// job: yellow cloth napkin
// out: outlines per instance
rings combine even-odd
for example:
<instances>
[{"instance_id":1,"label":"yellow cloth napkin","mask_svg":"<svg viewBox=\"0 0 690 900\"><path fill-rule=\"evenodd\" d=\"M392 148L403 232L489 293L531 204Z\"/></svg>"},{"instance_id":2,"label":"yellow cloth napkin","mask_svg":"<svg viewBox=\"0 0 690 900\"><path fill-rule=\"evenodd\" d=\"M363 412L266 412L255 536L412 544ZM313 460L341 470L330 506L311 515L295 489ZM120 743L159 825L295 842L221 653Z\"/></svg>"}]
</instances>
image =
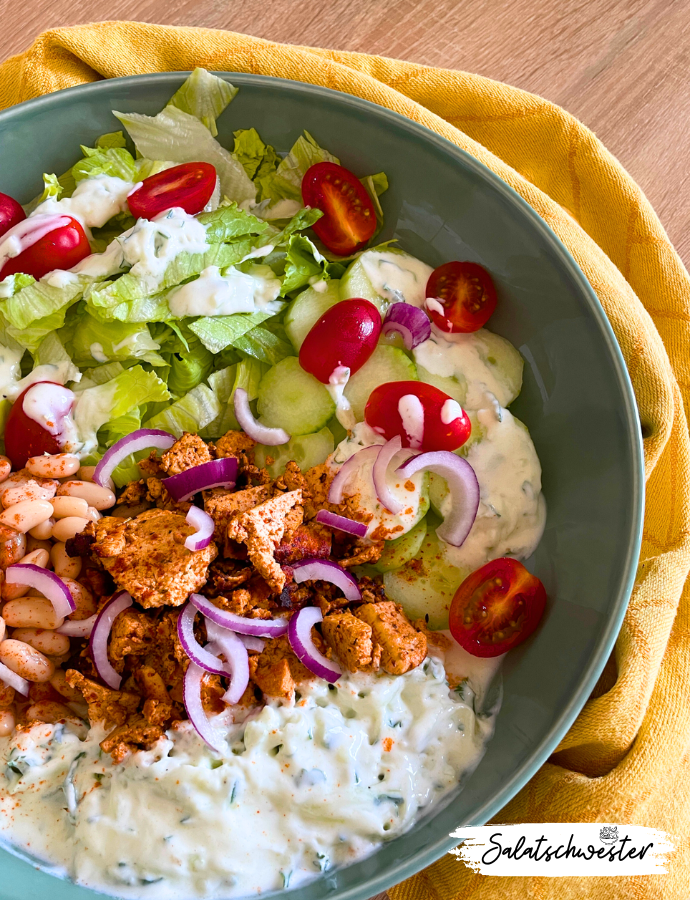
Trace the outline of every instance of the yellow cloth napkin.
<instances>
[{"instance_id":1,"label":"yellow cloth napkin","mask_svg":"<svg viewBox=\"0 0 690 900\"><path fill-rule=\"evenodd\" d=\"M679 836L668 874L630 878L499 878L476 875L450 855L389 892L394 900L534 897L540 900L658 898L677 900L690 896L690 781L688 763L690 744L690 600L686 586L690 560L690 453L684 404L690 397L690 279L642 191L588 129L557 106L526 92L474 75L352 53L281 45L234 33L123 22L109 22L45 32L27 52L0 65L0 108L55 90L98 79L164 70L187 70L195 67L265 74L318 84L365 98L420 122L474 155L500 175L530 203L566 244L596 291L618 337L636 393L644 437L647 487L644 537L635 590L613 655L593 695L551 759L497 817L498 822L602 821L654 826Z\"/></svg>"}]
</instances>

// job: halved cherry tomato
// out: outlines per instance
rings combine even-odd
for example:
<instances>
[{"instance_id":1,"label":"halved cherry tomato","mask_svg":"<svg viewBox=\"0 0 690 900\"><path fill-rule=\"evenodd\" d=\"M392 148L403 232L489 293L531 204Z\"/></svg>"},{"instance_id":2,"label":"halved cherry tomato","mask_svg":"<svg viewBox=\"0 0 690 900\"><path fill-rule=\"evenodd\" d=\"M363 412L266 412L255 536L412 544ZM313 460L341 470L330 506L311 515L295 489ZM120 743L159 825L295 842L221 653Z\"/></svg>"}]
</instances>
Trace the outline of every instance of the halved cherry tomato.
<instances>
[{"instance_id":1,"label":"halved cherry tomato","mask_svg":"<svg viewBox=\"0 0 690 900\"><path fill-rule=\"evenodd\" d=\"M28 392L38 385L55 383L46 381L33 383L20 395L11 407L6 424L4 437L5 443L5 452L10 459L14 470L23 469L29 456L60 453L62 445L60 433L61 429L61 422L55 421L53 430L57 430L58 434L52 434L47 430L36 420L28 416L24 410L24 400ZM61 384L57 386L66 392Z\"/></svg>"},{"instance_id":2,"label":"halved cherry tomato","mask_svg":"<svg viewBox=\"0 0 690 900\"><path fill-rule=\"evenodd\" d=\"M32 244L16 256L8 259L0 271L0 281L10 274L25 273L38 279L49 272L58 269L68 270L92 253L87 237L81 224L75 219L66 217L70 222L53 230Z\"/></svg>"},{"instance_id":3,"label":"halved cherry tomato","mask_svg":"<svg viewBox=\"0 0 690 900\"><path fill-rule=\"evenodd\" d=\"M433 385L415 381L399 381L386 383L375 388L371 394L365 408L365 422L388 440L397 435L401 436L403 446L426 451L441 450L453 451L463 445L471 434L471 423L466 413L455 400ZM420 400L424 415L421 442L412 441L399 410L400 399L407 395L413 395Z\"/></svg>"},{"instance_id":4,"label":"halved cherry tomato","mask_svg":"<svg viewBox=\"0 0 690 900\"><path fill-rule=\"evenodd\" d=\"M454 639L468 652L474 656L486 658L501 655L521 643L534 632L544 613L547 598L543 583L519 562L511 558L500 558L487 563L467 577L456 591L450 607L449 626Z\"/></svg>"},{"instance_id":5,"label":"halved cherry tomato","mask_svg":"<svg viewBox=\"0 0 690 900\"><path fill-rule=\"evenodd\" d=\"M426 297L438 302L445 308L443 313L436 309L433 303L427 306L427 310L434 323L443 331L468 333L476 331L485 325L495 309L497 300L495 287L490 274L477 263L452 261L436 268L429 278L426 289Z\"/></svg>"},{"instance_id":6,"label":"halved cherry tomato","mask_svg":"<svg viewBox=\"0 0 690 900\"><path fill-rule=\"evenodd\" d=\"M376 214L371 198L357 177L346 168L330 162L321 162L309 168L303 178L301 187L304 204L319 209L325 214L313 226L313 230L330 251L338 255L347 256L362 248L372 237L376 229Z\"/></svg>"},{"instance_id":7,"label":"halved cherry tomato","mask_svg":"<svg viewBox=\"0 0 690 900\"><path fill-rule=\"evenodd\" d=\"M213 165L203 162L190 162L166 169L145 179L137 190L130 194L127 201L131 213L137 218L151 219L163 211L176 207L181 208L191 216L202 211L212 196L216 183L216 171Z\"/></svg>"},{"instance_id":8,"label":"halved cherry tomato","mask_svg":"<svg viewBox=\"0 0 690 900\"><path fill-rule=\"evenodd\" d=\"M364 365L376 348L382 325L380 313L374 304L367 300L355 298L339 302L320 317L306 336L299 353L300 366L326 385L335 369L340 366L349 367L351 376Z\"/></svg>"},{"instance_id":9,"label":"halved cherry tomato","mask_svg":"<svg viewBox=\"0 0 690 900\"><path fill-rule=\"evenodd\" d=\"M0 192L0 237L6 233L11 228L26 218L26 214L20 204L10 196Z\"/></svg>"}]
</instances>

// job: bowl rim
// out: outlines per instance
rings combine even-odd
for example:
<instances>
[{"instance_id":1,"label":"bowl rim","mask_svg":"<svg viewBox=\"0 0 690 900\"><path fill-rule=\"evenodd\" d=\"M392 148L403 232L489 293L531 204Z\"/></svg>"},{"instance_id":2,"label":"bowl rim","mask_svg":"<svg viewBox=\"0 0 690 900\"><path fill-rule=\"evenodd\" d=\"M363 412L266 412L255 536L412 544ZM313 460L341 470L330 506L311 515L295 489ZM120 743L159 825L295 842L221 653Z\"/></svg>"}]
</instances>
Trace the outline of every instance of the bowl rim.
<instances>
[{"instance_id":1,"label":"bowl rim","mask_svg":"<svg viewBox=\"0 0 690 900\"><path fill-rule=\"evenodd\" d=\"M629 525L622 577L617 589L612 611L595 644L588 664L581 674L579 686L530 757L518 768L493 797L485 802L463 826L484 824L493 817L525 786L552 754L581 711L597 681L618 636L633 588L642 540L645 493L644 455L637 403L623 355L610 322L597 295L572 254L551 227L521 195L495 172L470 153L428 127L386 107L349 93L306 82L259 74L209 69L214 74L237 85L270 86L333 101L389 121L409 133L411 137L433 144L439 150L454 157L458 163L486 182L525 217L548 245L577 286L606 344L624 403L621 412L625 422L633 472L632 505L634 512ZM171 95L192 70L174 70L103 79L66 88L19 103L0 112L0 128L11 126L12 119L53 104L65 102L84 94L109 93L114 83L145 87L153 82L171 83ZM363 900L405 880L435 862L458 844L458 840L448 837L373 876L364 887L355 885L338 892L338 900ZM298 896L298 888L263 895L277 897ZM0 847L25 860L23 852L3 843Z\"/></svg>"}]
</instances>

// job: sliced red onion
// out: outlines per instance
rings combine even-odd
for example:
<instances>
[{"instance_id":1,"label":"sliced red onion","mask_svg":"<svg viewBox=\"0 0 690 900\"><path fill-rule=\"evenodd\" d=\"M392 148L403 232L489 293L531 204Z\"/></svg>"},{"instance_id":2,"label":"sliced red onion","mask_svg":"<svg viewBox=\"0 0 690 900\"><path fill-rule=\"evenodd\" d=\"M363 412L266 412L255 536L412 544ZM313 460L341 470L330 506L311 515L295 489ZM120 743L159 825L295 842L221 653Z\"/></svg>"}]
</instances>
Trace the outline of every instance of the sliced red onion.
<instances>
[{"instance_id":1,"label":"sliced red onion","mask_svg":"<svg viewBox=\"0 0 690 900\"><path fill-rule=\"evenodd\" d=\"M95 614L85 620L67 620L55 630L60 633L70 637L90 637L99 614Z\"/></svg>"},{"instance_id":2,"label":"sliced red onion","mask_svg":"<svg viewBox=\"0 0 690 900\"><path fill-rule=\"evenodd\" d=\"M329 503L336 504L342 503L344 488L352 474L370 460L375 458L381 449L381 445L371 445L358 451L351 457L343 463L330 486L328 494Z\"/></svg>"},{"instance_id":3,"label":"sliced red onion","mask_svg":"<svg viewBox=\"0 0 690 900\"><path fill-rule=\"evenodd\" d=\"M5 573L5 581L9 584L28 586L37 590L45 596L53 605L56 615L63 618L67 616L76 609L76 605L69 590L63 581L50 570L28 563L23 564L19 563L8 567Z\"/></svg>"},{"instance_id":4,"label":"sliced red onion","mask_svg":"<svg viewBox=\"0 0 690 900\"><path fill-rule=\"evenodd\" d=\"M238 633L237 635L247 649L261 653L265 646L265 642L263 639L249 635Z\"/></svg>"},{"instance_id":5,"label":"sliced red onion","mask_svg":"<svg viewBox=\"0 0 690 900\"><path fill-rule=\"evenodd\" d=\"M451 495L451 506L449 514L438 528L437 533L442 540L454 546L461 546L467 537L476 518L480 497L480 488L473 468L465 459L449 451L433 451L421 454L406 461L397 471L402 477L407 478L422 470L431 471L446 479Z\"/></svg>"},{"instance_id":6,"label":"sliced red onion","mask_svg":"<svg viewBox=\"0 0 690 900\"><path fill-rule=\"evenodd\" d=\"M367 531L367 525L329 511L323 509L318 511L316 517L316 521L326 526L337 529L361 538L365 536Z\"/></svg>"},{"instance_id":7,"label":"sliced red onion","mask_svg":"<svg viewBox=\"0 0 690 900\"><path fill-rule=\"evenodd\" d=\"M203 510L193 505L189 510L186 517L186 522L197 530L196 532L186 538L184 545L189 551L199 551L209 546L214 532L215 524L213 518Z\"/></svg>"},{"instance_id":8,"label":"sliced red onion","mask_svg":"<svg viewBox=\"0 0 690 900\"><path fill-rule=\"evenodd\" d=\"M190 594L190 603L209 620L224 628L229 629L237 633L268 638L279 637L287 631L287 622L286 618L266 619L257 619L240 616L220 609L207 598L199 594Z\"/></svg>"},{"instance_id":9,"label":"sliced red onion","mask_svg":"<svg viewBox=\"0 0 690 900\"><path fill-rule=\"evenodd\" d=\"M211 621L207 621L206 625L209 638L213 641L214 651L218 650L225 658L225 670L230 679L230 684L222 699L229 705L237 704L247 688L249 681L249 668L247 648L238 636L233 632L218 625Z\"/></svg>"},{"instance_id":10,"label":"sliced red onion","mask_svg":"<svg viewBox=\"0 0 690 900\"><path fill-rule=\"evenodd\" d=\"M247 391L242 388L237 388L234 395L234 412L240 426L249 437L261 444L271 446L283 445L289 441L291 436L282 428L272 428L261 424L254 417L250 409Z\"/></svg>"},{"instance_id":11,"label":"sliced red onion","mask_svg":"<svg viewBox=\"0 0 690 900\"><path fill-rule=\"evenodd\" d=\"M122 438L109 448L97 465L93 475L93 482L103 487L107 487L110 476L120 463L133 453L152 448L167 450L176 442L176 438L171 434L162 430L152 429L139 429Z\"/></svg>"},{"instance_id":12,"label":"sliced red onion","mask_svg":"<svg viewBox=\"0 0 690 900\"><path fill-rule=\"evenodd\" d=\"M210 748L220 753L223 745L223 737L212 724L205 712L201 698L201 685L204 674L204 670L198 666L194 662L190 662L186 671L183 684L183 698L186 711L190 721L197 732Z\"/></svg>"},{"instance_id":13,"label":"sliced red onion","mask_svg":"<svg viewBox=\"0 0 690 900\"><path fill-rule=\"evenodd\" d=\"M290 644L298 659L313 673L331 683L336 682L343 672L336 663L328 659L316 648L311 635L312 627L324 619L320 608L311 606L300 609L290 620L288 634Z\"/></svg>"},{"instance_id":14,"label":"sliced red onion","mask_svg":"<svg viewBox=\"0 0 690 900\"><path fill-rule=\"evenodd\" d=\"M355 578L351 573L332 560L310 558L289 564L293 571L293 580L298 583L308 580L317 580L329 582L340 588L347 600L354 601L361 599L361 593Z\"/></svg>"},{"instance_id":15,"label":"sliced red onion","mask_svg":"<svg viewBox=\"0 0 690 900\"><path fill-rule=\"evenodd\" d=\"M119 690L123 678L112 666L108 658L108 640L114 621L123 611L131 606L134 602L128 592L123 590L115 594L99 613L90 636L90 653L98 674L101 679L106 685L114 690Z\"/></svg>"},{"instance_id":16,"label":"sliced red onion","mask_svg":"<svg viewBox=\"0 0 690 900\"><path fill-rule=\"evenodd\" d=\"M30 687L30 683L0 662L0 681L14 688L16 691L24 696L28 696Z\"/></svg>"},{"instance_id":17,"label":"sliced red onion","mask_svg":"<svg viewBox=\"0 0 690 900\"><path fill-rule=\"evenodd\" d=\"M382 334L387 334L392 331L400 333L402 337L407 350L411 350L429 338L431 333L431 326L429 318L423 310L404 302L398 302L391 305L385 316L382 328Z\"/></svg>"},{"instance_id":18,"label":"sliced red onion","mask_svg":"<svg viewBox=\"0 0 690 900\"><path fill-rule=\"evenodd\" d=\"M181 502L187 500L195 494L201 491L218 487L234 488L238 471L238 460L234 457L227 457L200 464L178 474L173 475L165 479L163 483L168 491L176 502Z\"/></svg>"},{"instance_id":19,"label":"sliced red onion","mask_svg":"<svg viewBox=\"0 0 690 900\"><path fill-rule=\"evenodd\" d=\"M203 669L213 674L223 675L227 673L222 661L207 649L199 644L195 637L193 628L197 610L192 604L188 603L178 618L177 628L180 641L185 652L194 663Z\"/></svg>"},{"instance_id":20,"label":"sliced red onion","mask_svg":"<svg viewBox=\"0 0 690 900\"><path fill-rule=\"evenodd\" d=\"M388 482L388 469L391 461L402 448L402 440L397 434L381 448L373 467L373 480L376 493L379 500L388 511L396 515L400 513L405 508L405 504L395 497Z\"/></svg>"}]
</instances>

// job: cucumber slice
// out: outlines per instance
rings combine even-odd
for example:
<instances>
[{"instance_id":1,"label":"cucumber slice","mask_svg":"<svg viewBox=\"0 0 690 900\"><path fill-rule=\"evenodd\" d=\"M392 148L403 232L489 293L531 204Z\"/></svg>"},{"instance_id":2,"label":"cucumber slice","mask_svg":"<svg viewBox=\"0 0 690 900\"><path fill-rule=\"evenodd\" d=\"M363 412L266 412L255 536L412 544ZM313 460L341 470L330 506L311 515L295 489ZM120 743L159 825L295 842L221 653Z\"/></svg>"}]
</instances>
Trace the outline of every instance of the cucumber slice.
<instances>
[{"instance_id":1,"label":"cucumber slice","mask_svg":"<svg viewBox=\"0 0 690 900\"><path fill-rule=\"evenodd\" d=\"M499 399L504 407L509 406L517 397L521 391L524 361L520 353L506 338L485 329L475 332L479 342L479 349L480 355L494 375L504 388L505 396Z\"/></svg>"},{"instance_id":2,"label":"cucumber slice","mask_svg":"<svg viewBox=\"0 0 690 900\"><path fill-rule=\"evenodd\" d=\"M271 427L284 428L291 436L308 434L319 431L335 413L335 403L324 386L313 376L302 369L296 357L287 357L271 368L261 380L258 391L258 410L261 422Z\"/></svg>"},{"instance_id":3,"label":"cucumber slice","mask_svg":"<svg viewBox=\"0 0 690 900\"><path fill-rule=\"evenodd\" d=\"M387 541L382 555L373 568L379 572L384 573L399 568L416 556L419 552L427 532L426 519L422 519L408 532L395 540Z\"/></svg>"},{"instance_id":4,"label":"cucumber slice","mask_svg":"<svg viewBox=\"0 0 690 900\"><path fill-rule=\"evenodd\" d=\"M362 368L351 377L345 389L344 394L351 406L357 421L363 421L365 405L372 391L381 384L394 381L418 380L416 366L404 351L390 346L379 344L372 355Z\"/></svg>"},{"instance_id":5,"label":"cucumber slice","mask_svg":"<svg viewBox=\"0 0 690 900\"><path fill-rule=\"evenodd\" d=\"M456 400L463 408L466 400L467 386L465 381L460 382L454 377L443 377L430 372L422 366L418 364L417 369L418 376L420 381L433 385Z\"/></svg>"},{"instance_id":6,"label":"cucumber slice","mask_svg":"<svg viewBox=\"0 0 690 900\"><path fill-rule=\"evenodd\" d=\"M360 259L356 259L348 268L340 280L340 300L356 298L366 299L374 303L383 315L389 303L382 298L375 290L365 272Z\"/></svg>"},{"instance_id":7,"label":"cucumber slice","mask_svg":"<svg viewBox=\"0 0 690 900\"><path fill-rule=\"evenodd\" d=\"M341 280L340 292L342 299L360 297L371 300L383 314L390 303L402 301L421 307L424 301L426 285L433 269L420 260L401 250L391 248L374 249L367 251L351 264Z\"/></svg>"},{"instance_id":8,"label":"cucumber slice","mask_svg":"<svg viewBox=\"0 0 690 900\"><path fill-rule=\"evenodd\" d=\"M276 478L283 473L288 462L292 460L297 463L302 471L323 463L334 450L334 438L329 428L322 428L319 432L295 436L286 444L278 447L274 446L257 445L255 449L256 464L260 467L267 469L272 478ZM267 465L266 458L273 458L273 462Z\"/></svg>"},{"instance_id":9,"label":"cucumber slice","mask_svg":"<svg viewBox=\"0 0 690 900\"><path fill-rule=\"evenodd\" d=\"M434 531L428 531L418 556L399 569L384 573L383 581L387 596L402 606L405 612L412 620L428 616L428 626L434 630L447 628L450 604L458 587L470 573L469 569L457 568L449 564L442 553L441 545Z\"/></svg>"},{"instance_id":10,"label":"cucumber slice","mask_svg":"<svg viewBox=\"0 0 690 900\"><path fill-rule=\"evenodd\" d=\"M325 291L320 292L311 287L307 288L292 301L286 312L284 320L284 327L288 337L295 349L299 350L306 336L318 319L341 299L339 288L340 282L337 278L327 282L327 287Z\"/></svg>"}]
</instances>

